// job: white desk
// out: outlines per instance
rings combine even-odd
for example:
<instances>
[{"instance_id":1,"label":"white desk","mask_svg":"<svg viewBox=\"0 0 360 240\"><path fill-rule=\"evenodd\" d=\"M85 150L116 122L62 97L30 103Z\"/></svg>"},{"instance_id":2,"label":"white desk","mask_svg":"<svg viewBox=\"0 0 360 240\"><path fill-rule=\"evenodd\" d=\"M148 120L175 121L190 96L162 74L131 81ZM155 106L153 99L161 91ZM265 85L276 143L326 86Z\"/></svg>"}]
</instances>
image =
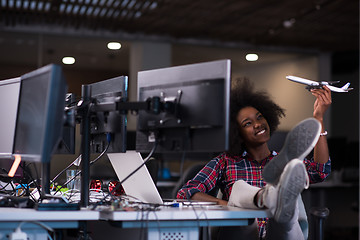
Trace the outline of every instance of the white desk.
<instances>
[{"instance_id":1,"label":"white desk","mask_svg":"<svg viewBox=\"0 0 360 240\"><path fill-rule=\"evenodd\" d=\"M148 228L148 239L171 239L168 237L175 236L175 239L198 239L199 235L199 228L202 227L225 226L243 226L251 224L255 218L264 218L269 216L268 211L258 210L242 209L233 207L219 206L211 206L207 207L192 207L174 208L166 207L162 208L158 211L146 211L142 212L136 211L100 211L100 219L114 221L118 223L121 228Z\"/></svg>"},{"instance_id":2,"label":"white desk","mask_svg":"<svg viewBox=\"0 0 360 240\"><path fill-rule=\"evenodd\" d=\"M269 216L267 211L243 209L231 207L219 206L214 205L207 207L186 207L180 208L164 207L157 211L111 211L107 210L97 211L87 210L83 209L79 211L38 211L34 209L0 208L0 239L6 239L5 236L14 231L22 222L27 222L20 228L27 233L30 240L41 239L47 239L47 231L43 228L33 223L40 222L54 229L64 229L79 228L80 222L94 222L102 220L114 223L120 228L147 229L148 239L169 239L168 236L178 236L178 239L198 239L200 227L225 226L242 226L251 224L255 218L263 218Z\"/></svg>"},{"instance_id":3,"label":"white desk","mask_svg":"<svg viewBox=\"0 0 360 240\"><path fill-rule=\"evenodd\" d=\"M14 222L23 221L35 221L58 222L67 222L76 220L78 221L95 220L99 220L100 212L83 209L79 211L37 211L36 209L22 208L0 208L0 223L5 221L10 222L16 221Z\"/></svg>"},{"instance_id":4,"label":"white desk","mask_svg":"<svg viewBox=\"0 0 360 240\"><path fill-rule=\"evenodd\" d=\"M0 208L0 239L8 239L4 237L11 233L22 223L21 229L28 234L28 239L47 239L47 231L42 227L35 222L44 223L45 225L54 229L70 229L79 228L79 221L95 221L99 220L99 212L95 211L87 210L83 209L79 211L38 211L34 209L20 208Z\"/></svg>"}]
</instances>

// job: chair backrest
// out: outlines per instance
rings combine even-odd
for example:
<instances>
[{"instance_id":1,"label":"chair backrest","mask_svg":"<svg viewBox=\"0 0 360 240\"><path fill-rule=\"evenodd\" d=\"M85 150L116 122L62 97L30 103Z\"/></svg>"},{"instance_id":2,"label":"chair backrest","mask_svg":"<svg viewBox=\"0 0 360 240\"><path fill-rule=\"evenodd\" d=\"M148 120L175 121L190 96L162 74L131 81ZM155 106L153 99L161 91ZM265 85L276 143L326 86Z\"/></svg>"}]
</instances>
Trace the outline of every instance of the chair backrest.
<instances>
[{"instance_id":1,"label":"chair backrest","mask_svg":"<svg viewBox=\"0 0 360 240\"><path fill-rule=\"evenodd\" d=\"M200 164L197 163L187 168L184 172L180 178L177 182L173 189L172 194L172 198L176 198L177 193L187 181L195 177L198 172L204 167L204 163L200 163Z\"/></svg>"},{"instance_id":2,"label":"chair backrest","mask_svg":"<svg viewBox=\"0 0 360 240\"><path fill-rule=\"evenodd\" d=\"M194 178L197 174L205 165L204 163L197 163L187 168L184 172L180 178L177 182L173 189L172 194L172 198L176 198L177 193L182 187L186 182ZM216 189L211 190L208 194L212 196L216 197L218 193L219 188L214 188Z\"/></svg>"}]
</instances>

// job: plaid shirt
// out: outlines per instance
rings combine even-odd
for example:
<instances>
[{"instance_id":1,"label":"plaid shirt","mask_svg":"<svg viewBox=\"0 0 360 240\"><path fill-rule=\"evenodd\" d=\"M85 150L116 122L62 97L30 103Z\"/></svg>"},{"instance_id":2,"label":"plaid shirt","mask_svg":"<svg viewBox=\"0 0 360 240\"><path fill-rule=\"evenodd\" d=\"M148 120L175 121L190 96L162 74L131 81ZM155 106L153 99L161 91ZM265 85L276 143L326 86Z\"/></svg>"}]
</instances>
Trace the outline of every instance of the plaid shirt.
<instances>
[{"instance_id":1,"label":"plaid shirt","mask_svg":"<svg viewBox=\"0 0 360 240\"><path fill-rule=\"evenodd\" d=\"M264 187L266 183L262 177L262 172L265 165L274 158L277 154L276 152L272 152L268 157L259 162L253 159L245 152L240 156L233 157L224 152L207 163L204 167L193 179L188 181L179 191L176 198L183 199L190 199L195 193L200 192L208 193L217 186L220 189L223 195L222 199L228 201L234 182L241 179L253 186ZM311 160L305 159L304 162L310 179L310 183L315 183L323 181L330 174L331 168L331 160L324 164L315 163L312 158ZM263 236L267 219L258 219L259 231L259 235Z\"/></svg>"}]
</instances>

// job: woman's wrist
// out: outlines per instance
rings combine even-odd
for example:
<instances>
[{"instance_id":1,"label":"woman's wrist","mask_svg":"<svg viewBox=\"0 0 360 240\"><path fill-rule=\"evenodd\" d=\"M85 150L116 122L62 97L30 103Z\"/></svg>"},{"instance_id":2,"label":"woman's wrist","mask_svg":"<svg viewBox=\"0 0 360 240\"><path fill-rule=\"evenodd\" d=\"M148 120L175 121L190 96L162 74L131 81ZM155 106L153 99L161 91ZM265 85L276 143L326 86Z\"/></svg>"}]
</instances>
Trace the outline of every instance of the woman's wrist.
<instances>
[{"instance_id":1,"label":"woman's wrist","mask_svg":"<svg viewBox=\"0 0 360 240\"><path fill-rule=\"evenodd\" d=\"M320 122L322 125L323 121L323 116L319 116L313 115L313 119L314 118Z\"/></svg>"}]
</instances>

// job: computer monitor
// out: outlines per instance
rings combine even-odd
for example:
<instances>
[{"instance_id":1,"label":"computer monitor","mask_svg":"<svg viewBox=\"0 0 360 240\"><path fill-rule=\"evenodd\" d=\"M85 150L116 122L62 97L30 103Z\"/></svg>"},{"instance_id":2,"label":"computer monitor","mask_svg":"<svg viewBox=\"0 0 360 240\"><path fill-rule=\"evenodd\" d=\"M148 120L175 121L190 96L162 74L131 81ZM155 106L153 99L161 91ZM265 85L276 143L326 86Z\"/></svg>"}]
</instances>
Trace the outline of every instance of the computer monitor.
<instances>
[{"instance_id":1,"label":"computer monitor","mask_svg":"<svg viewBox=\"0 0 360 240\"><path fill-rule=\"evenodd\" d=\"M154 97L160 97L161 105L163 109L159 114L144 110L139 111L137 125L136 146L136 150L143 153L148 152L153 148L155 137L158 143L156 150L157 153L178 152L220 152L228 149L229 145L229 116L230 94L231 64L230 60L220 60L216 61L194 64L138 72L138 101L145 101Z\"/></svg>"},{"instance_id":2,"label":"computer monitor","mask_svg":"<svg viewBox=\"0 0 360 240\"><path fill-rule=\"evenodd\" d=\"M22 161L29 161L49 163L53 152L57 146L61 138L64 119L64 113L65 97L67 90L67 85L60 66L51 64L21 76L20 89L17 111L14 141L12 153L15 156L20 156Z\"/></svg>"},{"instance_id":3,"label":"computer monitor","mask_svg":"<svg viewBox=\"0 0 360 240\"><path fill-rule=\"evenodd\" d=\"M20 89L20 77L14 78L0 81L0 110L1 114L0 123L0 158L12 158L12 151L15 132L15 127L17 110L18 106L18 101Z\"/></svg>"},{"instance_id":4,"label":"computer monitor","mask_svg":"<svg viewBox=\"0 0 360 240\"><path fill-rule=\"evenodd\" d=\"M123 102L127 101L128 77L126 76L120 76L91 84L90 83L91 99L97 110L95 112L91 112L90 129L90 151L93 153L99 153L104 151L108 144L108 139L107 135L110 134L111 137L109 146L107 152L126 152L126 114L117 111L115 107L117 102ZM114 109L102 109L103 106L108 104L114 104Z\"/></svg>"},{"instance_id":5,"label":"computer monitor","mask_svg":"<svg viewBox=\"0 0 360 240\"><path fill-rule=\"evenodd\" d=\"M16 117L17 113L18 103L20 88L20 82L21 80L19 76L18 78L14 78L0 81L0 111L1 115L0 122L0 176L7 176L13 162L12 152L13 148L13 144L15 132ZM23 170L19 167L15 173L14 177L23 177Z\"/></svg>"}]
</instances>

